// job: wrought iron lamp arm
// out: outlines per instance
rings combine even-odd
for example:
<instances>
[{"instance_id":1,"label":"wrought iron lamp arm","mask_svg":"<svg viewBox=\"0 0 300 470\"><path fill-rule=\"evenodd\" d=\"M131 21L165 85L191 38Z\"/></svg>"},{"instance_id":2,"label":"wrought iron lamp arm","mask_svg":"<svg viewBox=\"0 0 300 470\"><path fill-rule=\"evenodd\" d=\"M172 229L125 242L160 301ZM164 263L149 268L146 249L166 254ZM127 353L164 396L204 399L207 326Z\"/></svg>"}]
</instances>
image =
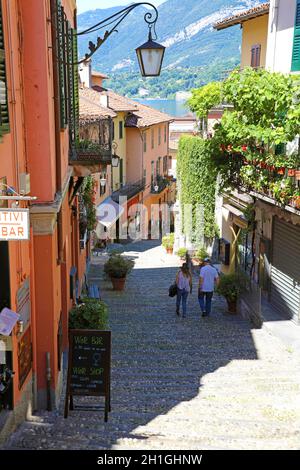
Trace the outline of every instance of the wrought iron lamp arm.
<instances>
[{"instance_id":1,"label":"wrought iron lamp arm","mask_svg":"<svg viewBox=\"0 0 300 470\"><path fill-rule=\"evenodd\" d=\"M88 34L102 29L108 26L113 24L113 26L110 30L106 30L102 39L100 36L97 39L97 44L94 44L91 40L89 43L89 48L90 52L85 54L85 58L78 62L78 64L82 63L90 58L101 46L114 32L118 32L117 28L122 21L136 8L143 5L147 5L153 8L154 12L148 12L144 15L144 19L148 26L150 31L153 29L155 32L155 26L158 19L158 11L156 7L152 4L148 2L141 2L132 4L100 22L89 28L76 34L76 36L80 36Z\"/></svg>"}]
</instances>

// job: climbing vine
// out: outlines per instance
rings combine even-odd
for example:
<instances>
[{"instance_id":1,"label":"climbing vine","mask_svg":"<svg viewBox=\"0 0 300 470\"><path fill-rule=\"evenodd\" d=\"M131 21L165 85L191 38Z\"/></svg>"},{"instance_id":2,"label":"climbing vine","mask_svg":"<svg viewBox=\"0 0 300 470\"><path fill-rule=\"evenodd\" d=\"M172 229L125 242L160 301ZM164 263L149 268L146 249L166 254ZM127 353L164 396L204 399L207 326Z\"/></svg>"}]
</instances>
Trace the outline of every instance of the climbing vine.
<instances>
[{"instance_id":1,"label":"climbing vine","mask_svg":"<svg viewBox=\"0 0 300 470\"><path fill-rule=\"evenodd\" d=\"M96 209L93 201L94 197L94 181L92 177L93 176L87 176L84 181L82 189L82 193L84 205L86 209L87 226L87 230L92 232L95 228L97 222L96 215Z\"/></svg>"},{"instance_id":2,"label":"climbing vine","mask_svg":"<svg viewBox=\"0 0 300 470\"><path fill-rule=\"evenodd\" d=\"M210 142L197 137L185 136L180 139L177 163L177 172L180 183L180 199L183 215L187 204L192 204L194 235L197 239L198 233L202 228L198 224L196 207L200 204L204 206L204 234L207 239L211 239L215 236L217 228L215 222L215 206L216 184L217 172L215 167L211 158ZM186 234L190 227L184 226L184 232Z\"/></svg>"},{"instance_id":3,"label":"climbing vine","mask_svg":"<svg viewBox=\"0 0 300 470\"><path fill-rule=\"evenodd\" d=\"M300 155L297 145L287 147L287 143L294 141L300 132L300 85L295 77L266 71L247 68L241 72L236 69L222 84L213 84L194 91L190 105L200 119L211 110L211 104L216 105L219 99L231 107L225 106L221 121L215 126L215 131L210 143L210 155L221 177L220 190L229 189L238 187L263 193L275 198L281 204L292 203L299 200L299 192L297 180L299 180Z\"/></svg>"}]
</instances>

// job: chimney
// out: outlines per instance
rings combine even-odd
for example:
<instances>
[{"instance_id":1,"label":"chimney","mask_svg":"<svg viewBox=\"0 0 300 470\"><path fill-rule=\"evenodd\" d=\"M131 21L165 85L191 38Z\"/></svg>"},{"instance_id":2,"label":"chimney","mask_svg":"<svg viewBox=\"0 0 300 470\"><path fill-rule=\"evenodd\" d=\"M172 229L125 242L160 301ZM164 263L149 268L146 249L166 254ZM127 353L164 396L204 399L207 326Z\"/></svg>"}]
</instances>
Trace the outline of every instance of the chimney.
<instances>
[{"instance_id":1,"label":"chimney","mask_svg":"<svg viewBox=\"0 0 300 470\"><path fill-rule=\"evenodd\" d=\"M107 108L109 107L109 99L108 95L104 94L100 94L100 105Z\"/></svg>"},{"instance_id":2,"label":"chimney","mask_svg":"<svg viewBox=\"0 0 300 470\"><path fill-rule=\"evenodd\" d=\"M79 73L81 85L84 88L91 88L92 86L92 62L90 58L79 65Z\"/></svg>"}]
</instances>

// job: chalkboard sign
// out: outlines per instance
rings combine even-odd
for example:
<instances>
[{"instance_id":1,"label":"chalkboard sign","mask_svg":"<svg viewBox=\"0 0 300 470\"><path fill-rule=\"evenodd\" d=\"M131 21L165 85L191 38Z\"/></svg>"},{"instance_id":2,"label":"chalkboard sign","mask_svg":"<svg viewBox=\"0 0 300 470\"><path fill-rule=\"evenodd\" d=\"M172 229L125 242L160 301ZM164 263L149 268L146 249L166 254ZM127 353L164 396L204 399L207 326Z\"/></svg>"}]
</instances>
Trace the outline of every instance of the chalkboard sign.
<instances>
[{"instance_id":1,"label":"chalkboard sign","mask_svg":"<svg viewBox=\"0 0 300 470\"><path fill-rule=\"evenodd\" d=\"M111 346L111 331L87 330L71 330L69 338L70 343L69 352L69 360L65 412L65 419L68 415L68 410L74 409L73 400L73 396L94 396L105 397L105 422L108 418L108 411L110 411L110 380Z\"/></svg>"}]
</instances>

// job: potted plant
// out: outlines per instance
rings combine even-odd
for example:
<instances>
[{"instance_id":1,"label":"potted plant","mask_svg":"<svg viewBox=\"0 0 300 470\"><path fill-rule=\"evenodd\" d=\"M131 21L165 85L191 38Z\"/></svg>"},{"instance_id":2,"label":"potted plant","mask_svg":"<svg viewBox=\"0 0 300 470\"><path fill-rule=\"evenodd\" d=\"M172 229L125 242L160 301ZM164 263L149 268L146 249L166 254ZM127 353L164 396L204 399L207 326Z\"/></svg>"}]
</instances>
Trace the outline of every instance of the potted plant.
<instances>
[{"instance_id":1,"label":"potted plant","mask_svg":"<svg viewBox=\"0 0 300 470\"><path fill-rule=\"evenodd\" d=\"M108 327L108 308L106 304L102 301L92 298L83 298L81 303L72 308L70 312L69 319L69 329L77 329L106 330Z\"/></svg>"},{"instance_id":2,"label":"potted plant","mask_svg":"<svg viewBox=\"0 0 300 470\"><path fill-rule=\"evenodd\" d=\"M209 257L209 256L206 249L204 247L200 247L196 252L193 257L193 262L200 265L203 263L204 259Z\"/></svg>"},{"instance_id":3,"label":"potted plant","mask_svg":"<svg viewBox=\"0 0 300 470\"><path fill-rule=\"evenodd\" d=\"M292 197L289 202L290 205L298 210L300 209L300 190L295 190L295 191Z\"/></svg>"},{"instance_id":4,"label":"potted plant","mask_svg":"<svg viewBox=\"0 0 300 470\"><path fill-rule=\"evenodd\" d=\"M111 279L114 290L120 291L124 290L126 280L126 276L131 272L134 266L134 261L131 260L116 253L112 253L107 261L104 266L104 271Z\"/></svg>"},{"instance_id":5,"label":"potted plant","mask_svg":"<svg viewBox=\"0 0 300 470\"><path fill-rule=\"evenodd\" d=\"M171 233L171 234L164 236L162 240L162 245L166 250L168 254L172 254L173 253L174 241L174 233Z\"/></svg>"},{"instance_id":6,"label":"potted plant","mask_svg":"<svg viewBox=\"0 0 300 470\"><path fill-rule=\"evenodd\" d=\"M187 249L185 248L180 248L177 252L177 254L180 258L181 260L185 260L186 258L187 253Z\"/></svg>"},{"instance_id":7,"label":"potted plant","mask_svg":"<svg viewBox=\"0 0 300 470\"><path fill-rule=\"evenodd\" d=\"M234 273L235 274L225 274L221 275L218 287L217 288L217 293L225 297L228 305L228 309L229 313L236 314L237 312L237 302L238 298L243 290L244 282L238 274Z\"/></svg>"}]
</instances>

